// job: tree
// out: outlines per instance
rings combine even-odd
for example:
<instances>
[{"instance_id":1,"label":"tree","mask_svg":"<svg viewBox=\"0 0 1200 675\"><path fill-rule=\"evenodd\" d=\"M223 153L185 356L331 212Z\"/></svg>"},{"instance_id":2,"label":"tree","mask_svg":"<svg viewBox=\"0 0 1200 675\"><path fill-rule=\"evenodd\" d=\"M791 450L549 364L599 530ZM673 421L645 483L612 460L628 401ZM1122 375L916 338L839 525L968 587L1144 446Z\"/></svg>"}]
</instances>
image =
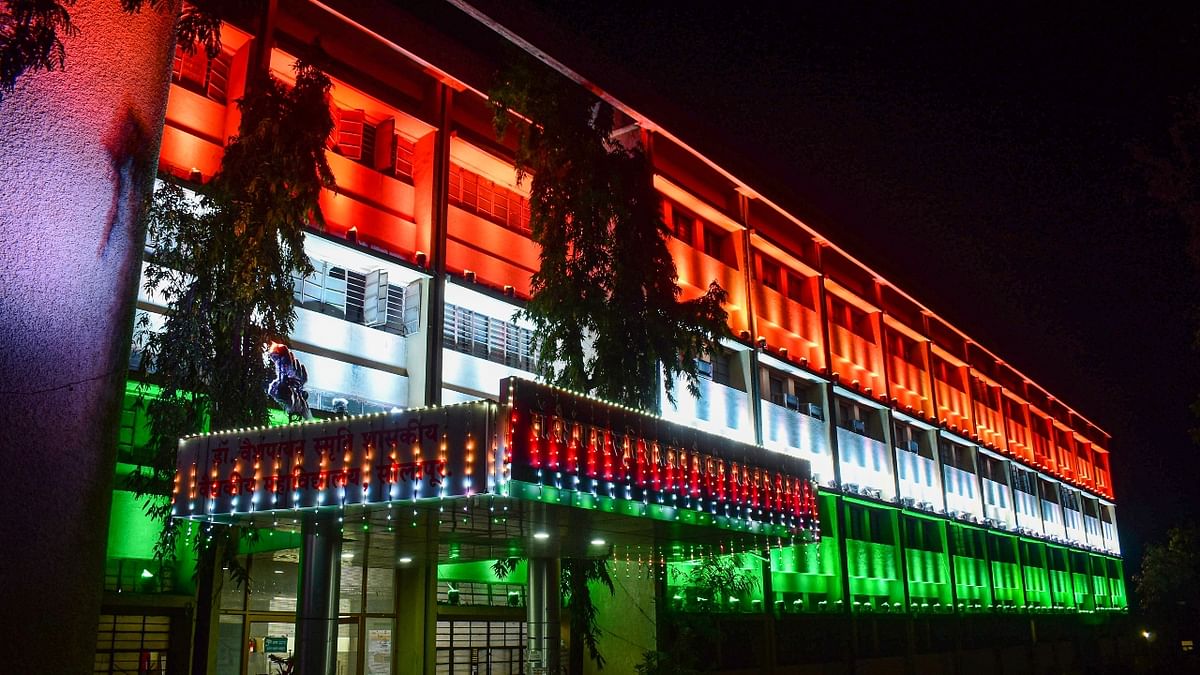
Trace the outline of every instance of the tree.
<instances>
[{"instance_id":1,"label":"tree","mask_svg":"<svg viewBox=\"0 0 1200 675\"><path fill-rule=\"evenodd\" d=\"M1148 544L1143 553L1141 569L1134 579L1140 605L1148 616L1162 620L1165 624L1184 625L1200 628L1200 527L1172 527L1167 533L1165 542Z\"/></svg>"},{"instance_id":2,"label":"tree","mask_svg":"<svg viewBox=\"0 0 1200 675\"><path fill-rule=\"evenodd\" d=\"M491 92L497 133L502 136L510 125L510 111L533 121L517 125L516 166L520 180L529 179L532 239L540 248L540 266L531 279L532 297L521 313L534 324L540 374L553 384L593 394L612 402L651 411L658 409L658 378L661 373L667 396L673 400L674 379L682 374L694 396L697 392L696 359L717 346L720 337L727 335L726 292L713 281L704 296L681 302L676 269L666 244L667 228L663 223L647 157L640 145L614 135L614 110L587 90L567 84L562 78L517 61Z\"/></svg>"},{"instance_id":3,"label":"tree","mask_svg":"<svg viewBox=\"0 0 1200 675\"><path fill-rule=\"evenodd\" d=\"M66 66L67 54L63 39L76 36L79 32L71 18L69 9L76 5L76 0L3 0L0 4L0 103L5 95L12 93L19 78L27 73L60 70ZM121 10L131 14L138 13L147 5L169 17L178 16L175 28L180 43L190 52L198 44L203 46L210 58L216 58L220 47L220 21L237 9L244 9L249 4L243 0L194 0L177 12L176 3L166 0L119 0Z\"/></svg>"},{"instance_id":4,"label":"tree","mask_svg":"<svg viewBox=\"0 0 1200 675\"><path fill-rule=\"evenodd\" d=\"M240 133L228 143L220 169L208 185L199 188L200 203L190 201L181 188L168 183L158 190L148 210L148 234L155 248L146 270L146 292L156 293L168 308L162 331L151 331L148 314L138 319L143 364L162 394L146 406L151 423L152 476L138 476L139 494L158 495L174 475L178 439L208 427L223 429L267 424L270 404L263 385L270 379L263 352L269 340L285 341L294 323L293 275L307 275L313 270L303 250L303 229L309 222L324 225L318 202L320 191L335 185L323 151L333 125L326 100L331 81L312 64L300 61L295 65L296 83L290 89L268 76L251 88L240 104L242 111ZM170 518L169 505L151 501L151 515L164 523L164 535L159 545L160 554L171 557L176 525Z\"/></svg>"},{"instance_id":5,"label":"tree","mask_svg":"<svg viewBox=\"0 0 1200 675\"><path fill-rule=\"evenodd\" d=\"M1148 196L1169 217L1176 219L1188 227L1190 238L1188 250L1194 264L1200 265L1200 91L1175 100L1173 118L1166 135L1157 148L1144 144L1133 148L1134 157L1144 176Z\"/></svg>"},{"instance_id":6,"label":"tree","mask_svg":"<svg viewBox=\"0 0 1200 675\"><path fill-rule=\"evenodd\" d=\"M615 589L606 558L563 558L560 579L560 593L568 613L572 638L568 655L569 673L581 673L583 669L584 649L601 670L605 666L605 660L599 649L598 642L603 633L598 624L598 611L591 597L591 585L599 584L615 595ZM495 561L492 568L498 579L506 579L517 567L521 558L507 558Z\"/></svg>"},{"instance_id":7,"label":"tree","mask_svg":"<svg viewBox=\"0 0 1200 675\"><path fill-rule=\"evenodd\" d=\"M531 279L532 297L521 313L533 323L539 374L553 384L643 410L658 411L659 374L672 401L675 377L683 375L693 396L698 393L696 359L717 347L719 338L727 334L726 292L713 281L704 296L681 302L676 269L666 244L667 228L663 222L647 156L640 145L615 136L613 109L594 95L524 61L515 61L490 92L497 134L503 138L514 112L532 122L517 125L516 167L519 180L529 180L532 239L539 247L539 268ZM589 583L598 580L615 593L604 560L563 558L562 577L570 620L569 672L582 673L584 644L598 667L605 661L598 648L599 628Z\"/></svg>"},{"instance_id":8,"label":"tree","mask_svg":"<svg viewBox=\"0 0 1200 675\"><path fill-rule=\"evenodd\" d=\"M220 169L209 184L199 188L199 205L190 200L181 188L167 183L157 192L147 212L148 235L154 251L146 270L146 291L157 294L167 307L165 325L152 332L148 314L138 319L143 367L162 393L146 405L151 429L151 472L133 474L132 483L150 516L162 524L156 551L160 558L173 559L181 526L171 516L171 503L161 498L175 473L179 438L210 428L222 429L266 425L270 403L264 387L270 378L264 355L268 341L285 341L294 324L293 275L307 275L313 270L302 248L305 224L324 225L318 201L321 190L335 186L325 155L325 143L333 127L327 102L330 80L311 63L301 60L295 64L295 85L290 88L262 73L239 103L242 113L239 134L227 144ZM196 539L201 606L212 599L213 589L208 588L218 556L238 584L249 580L237 559L233 528L208 526Z\"/></svg>"}]
</instances>

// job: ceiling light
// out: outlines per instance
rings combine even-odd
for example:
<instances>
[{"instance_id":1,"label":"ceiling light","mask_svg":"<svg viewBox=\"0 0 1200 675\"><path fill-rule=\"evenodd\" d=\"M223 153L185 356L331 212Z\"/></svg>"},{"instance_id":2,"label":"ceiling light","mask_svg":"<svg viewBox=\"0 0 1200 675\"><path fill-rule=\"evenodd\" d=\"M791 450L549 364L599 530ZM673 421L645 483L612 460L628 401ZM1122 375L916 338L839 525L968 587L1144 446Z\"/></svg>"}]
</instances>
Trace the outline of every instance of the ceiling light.
<instances>
[{"instance_id":1,"label":"ceiling light","mask_svg":"<svg viewBox=\"0 0 1200 675\"><path fill-rule=\"evenodd\" d=\"M606 541L602 538L595 538L591 540L590 544L594 546L602 546L606 544Z\"/></svg>"},{"instance_id":2,"label":"ceiling light","mask_svg":"<svg viewBox=\"0 0 1200 675\"><path fill-rule=\"evenodd\" d=\"M545 540L549 538L550 534L544 531L538 531L533 534L533 537L538 540Z\"/></svg>"},{"instance_id":3,"label":"ceiling light","mask_svg":"<svg viewBox=\"0 0 1200 675\"><path fill-rule=\"evenodd\" d=\"M352 552L345 552L341 554L342 559L347 560L354 558L354 553Z\"/></svg>"},{"instance_id":4,"label":"ceiling light","mask_svg":"<svg viewBox=\"0 0 1200 675\"><path fill-rule=\"evenodd\" d=\"M284 574L284 571L281 569L276 569L272 571L275 574Z\"/></svg>"},{"instance_id":5,"label":"ceiling light","mask_svg":"<svg viewBox=\"0 0 1200 675\"><path fill-rule=\"evenodd\" d=\"M407 564L412 562L412 558L408 556L403 556L399 558L399 563L403 564Z\"/></svg>"}]
</instances>

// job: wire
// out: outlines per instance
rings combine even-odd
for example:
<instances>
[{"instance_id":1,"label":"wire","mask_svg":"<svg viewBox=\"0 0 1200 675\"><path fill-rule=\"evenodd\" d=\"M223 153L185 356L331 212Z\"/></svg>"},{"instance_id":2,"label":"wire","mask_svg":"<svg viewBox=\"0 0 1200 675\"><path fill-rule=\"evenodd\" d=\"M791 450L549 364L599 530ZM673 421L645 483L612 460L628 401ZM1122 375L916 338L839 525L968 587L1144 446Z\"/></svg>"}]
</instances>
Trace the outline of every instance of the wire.
<instances>
[{"instance_id":1,"label":"wire","mask_svg":"<svg viewBox=\"0 0 1200 675\"><path fill-rule=\"evenodd\" d=\"M113 376L127 369L123 367L91 377L54 386L42 389L30 390L0 390L0 395L34 395L48 393Z\"/></svg>"}]
</instances>

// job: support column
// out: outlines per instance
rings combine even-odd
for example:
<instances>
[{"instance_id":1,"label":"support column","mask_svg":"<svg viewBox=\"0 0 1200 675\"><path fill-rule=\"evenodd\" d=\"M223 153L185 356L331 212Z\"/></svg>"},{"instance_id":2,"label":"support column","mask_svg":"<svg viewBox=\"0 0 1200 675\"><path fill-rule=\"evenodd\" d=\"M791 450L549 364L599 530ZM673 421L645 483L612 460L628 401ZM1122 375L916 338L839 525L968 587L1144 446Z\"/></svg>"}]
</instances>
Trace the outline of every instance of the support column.
<instances>
[{"instance_id":1,"label":"support column","mask_svg":"<svg viewBox=\"0 0 1200 675\"><path fill-rule=\"evenodd\" d=\"M308 515L303 522L296 620L296 675L326 675L334 670L335 664L341 541L340 528L334 515L317 513Z\"/></svg>"},{"instance_id":2,"label":"support column","mask_svg":"<svg viewBox=\"0 0 1200 675\"><path fill-rule=\"evenodd\" d=\"M559 561L554 558L530 558L528 562L527 657L531 672L538 672L536 668L542 668L545 673L557 673L561 663L560 612L561 603Z\"/></svg>"},{"instance_id":3,"label":"support column","mask_svg":"<svg viewBox=\"0 0 1200 675\"><path fill-rule=\"evenodd\" d=\"M25 72L0 105L0 231L5 243L0 252L0 387L14 407L0 426L0 472L7 480L0 497L0 512L19 515L0 522L0 545L6 550L0 608L28 608L53 622L6 617L4 667L6 673L89 672L94 664L116 456L116 444L144 239L139 210L152 189L165 113L179 1L162 2L159 9L130 14L112 0L82 0L68 5L77 33L59 32L65 51L65 69ZM70 498L47 498L47 480L55 492Z\"/></svg>"},{"instance_id":4,"label":"support column","mask_svg":"<svg viewBox=\"0 0 1200 675\"><path fill-rule=\"evenodd\" d=\"M764 675L771 675L776 672L775 667L778 658L776 605L774 599L771 558L771 549L767 548L762 550L760 554L762 559L760 564L761 584L763 595L763 610L765 626L764 647L760 668L760 672Z\"/></svg>"},{"instance_id":5,"label":"support column","mask_svg":"<svg viewBox=\"0 0 1200 675\"><path fill-rule=\"evenodd\" d=\"M759 339L754 298L757 281L755 277L755 259L751 241L754 231L750 226L749 213L749 202L751 195L739 189L737 194L739 221L743 228L742 235L746 292L747 319L751 340L751 348L749 354L749 375L748 382L751 401L751 419L754 432L755 444L761 446L763 442L762 401L759 361Z\"/></svg>"},{"instance_id":6,"label":"support column","mask_svg":"<svg viewBox=\"0 0 1200 675\"><path fill-rule=\"evenodd\" d=\"M398 563L395 579L395 596L396 630L393 642L394 665L393 672L416 675L432 675L435 670L436 654L437 608L437 519L425 513L423 526L427 534L423 546L414 551L397 549L397 556L417 558L409 562Z\"/></svg>"},{"instance_id":7,"label":"support column","mask_svg":"<svg viewBox=\"0 0 1200 675\"><path fill-rule=\"evenodd\" d=\"M446 254L448 223L448 210L452 91L448 86L439 82L435 86L436 113L438 126L434 140L431 206L430 271L432 275L429 284L427 315L426 353L423 400L423 405L437 405L441 404L443 347L443 333L446 273Z\"/></svg>"}]
</instances>

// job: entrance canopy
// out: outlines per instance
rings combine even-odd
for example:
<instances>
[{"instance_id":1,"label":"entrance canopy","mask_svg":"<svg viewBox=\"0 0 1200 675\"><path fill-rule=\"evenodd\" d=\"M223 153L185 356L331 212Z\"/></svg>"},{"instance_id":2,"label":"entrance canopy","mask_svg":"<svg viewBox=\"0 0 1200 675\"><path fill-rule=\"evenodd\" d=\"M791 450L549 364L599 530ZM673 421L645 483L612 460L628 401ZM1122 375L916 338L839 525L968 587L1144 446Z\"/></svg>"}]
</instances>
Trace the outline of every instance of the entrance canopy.
<instances>
[{"instance_id":1,"label":"entrance canopy","mask_svg":"<svg viewBox=\"0 0 1200 675\"><path fill-rule=\"evenodd\" d=\"M284 526L311 511L337 511L345 520L391 526L437 519L441 530L455 530L461 519L465 543L509 550L557 529L555 540L586 550L588 533L599 531L628 544L639 540L707 543L713 545L751 540L767 545L817 537L816 488L805 460L672 423L658 417L531 381L510 378L502 382L500 403L486 401L204 434L181 440L173 493L175 517L213 522Z\"/></svg>"}]
</instances>

